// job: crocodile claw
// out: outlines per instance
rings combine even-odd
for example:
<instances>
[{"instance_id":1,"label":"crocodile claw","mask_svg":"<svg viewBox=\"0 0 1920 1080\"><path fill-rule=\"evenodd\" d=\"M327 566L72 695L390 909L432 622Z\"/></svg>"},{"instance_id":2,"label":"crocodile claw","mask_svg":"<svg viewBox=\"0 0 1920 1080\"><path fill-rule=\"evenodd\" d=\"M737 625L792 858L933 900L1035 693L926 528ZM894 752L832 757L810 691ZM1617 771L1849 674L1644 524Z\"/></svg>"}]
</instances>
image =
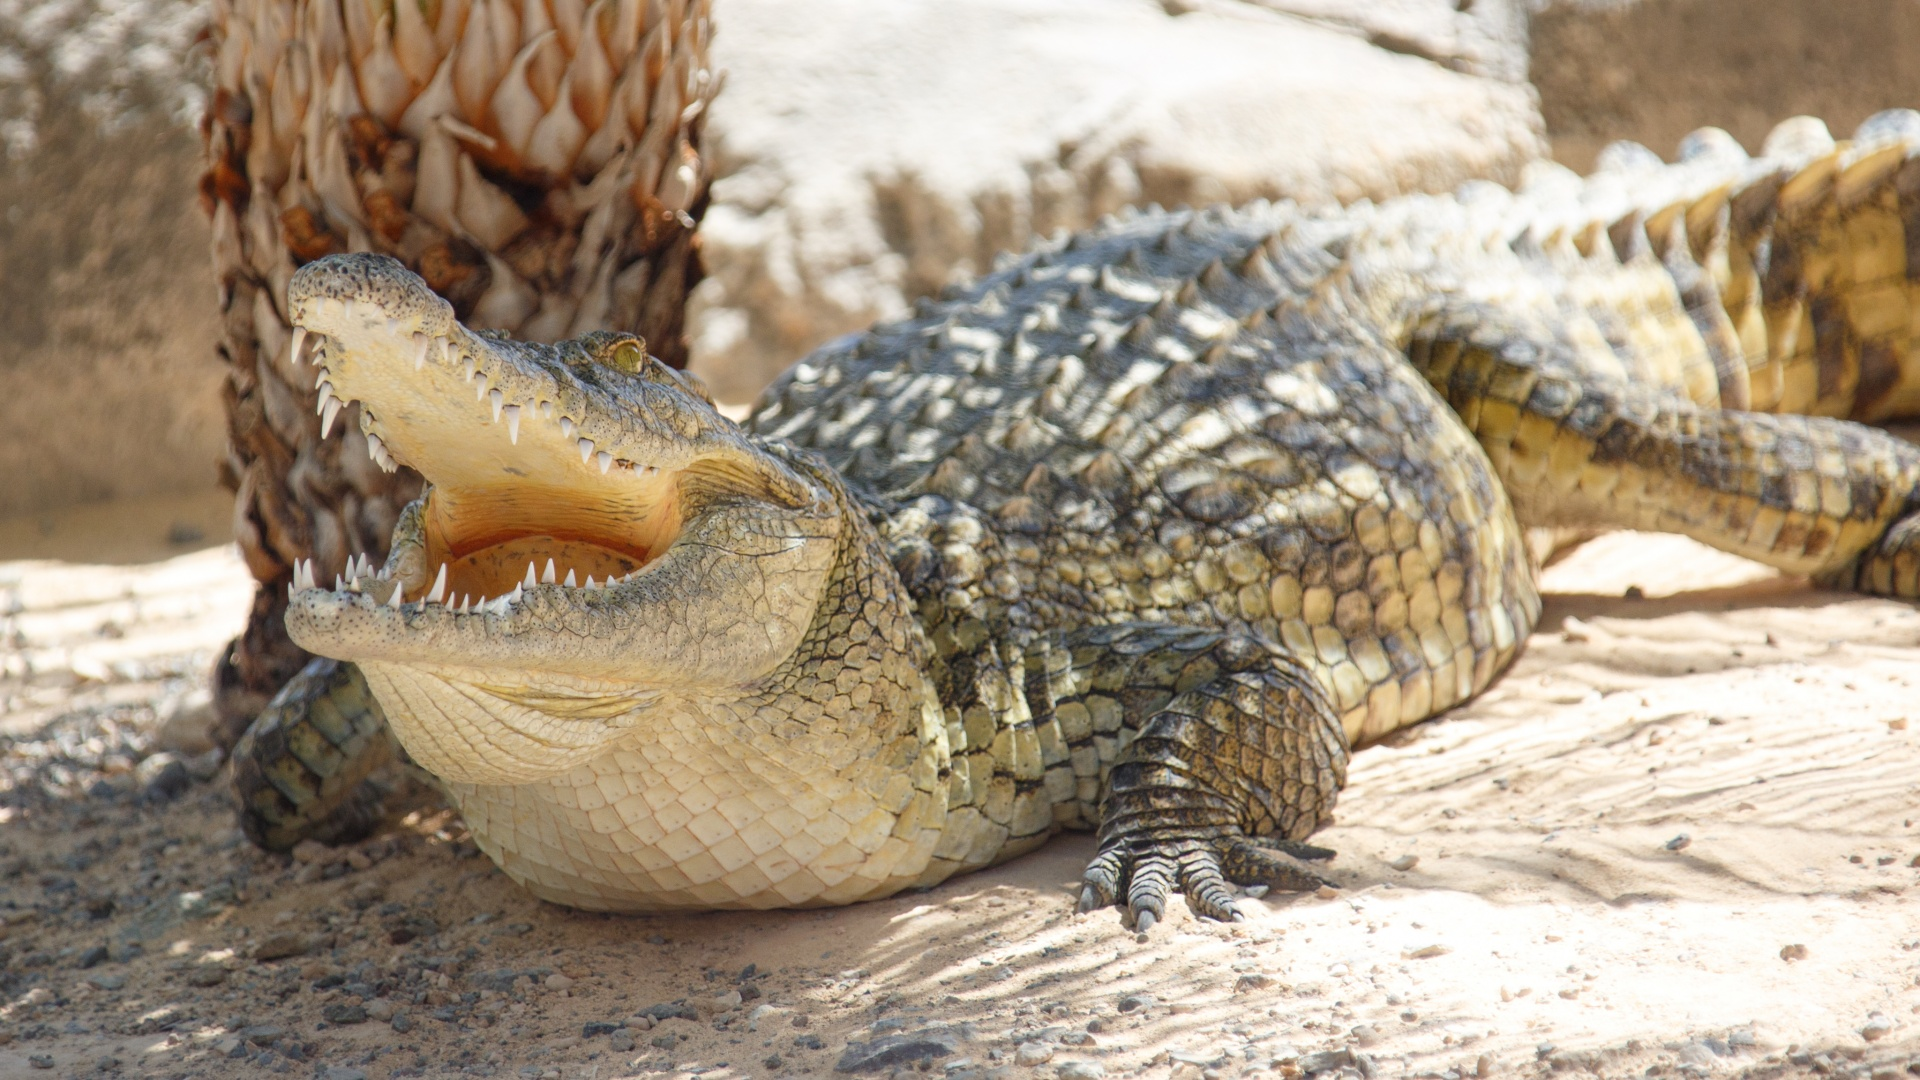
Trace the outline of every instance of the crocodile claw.
<instances>
[{"instance_id":1,"label":"crocodile claw","mask_svg":"<svg viewBox=\"0 0 1920 1080\"><path fill-rule=\"evenodd\" d=\"M1109 837L1085 873L1078 908L1084 912L1122 901L1136 930L1144 934L1164 918L1169 895L1182 894L1196 914L1221 921L1242 922L1247 918L1235 904L1229 885L1260 886L1282 891L1305 892L1336 884L1307 863L1329 859L1335 854L1332 850L1282 838L1249 838L1234 830L1211 836L1180 836L1164 840L1126 835Z\"/></svg>"}]
</instances>

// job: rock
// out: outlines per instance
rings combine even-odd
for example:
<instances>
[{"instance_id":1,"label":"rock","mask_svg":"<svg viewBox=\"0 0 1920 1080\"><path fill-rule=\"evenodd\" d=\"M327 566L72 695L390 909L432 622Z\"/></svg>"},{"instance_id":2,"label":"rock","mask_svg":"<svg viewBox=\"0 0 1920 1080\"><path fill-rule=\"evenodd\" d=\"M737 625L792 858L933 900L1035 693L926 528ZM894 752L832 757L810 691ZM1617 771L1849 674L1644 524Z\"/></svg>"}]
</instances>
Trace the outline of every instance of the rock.
<instances>
[{"instance_id":1,"label":"rock","mask_svg":"<svg viewBox=\"0 0 1920 1080\"><path fill-rule=\"evenodd\" d=\"M569 989L575 984L575 980L562 973L555 973L548 976L544 981L544 985L547 989L558 991Z\"/></svg>"},{"instance_id":2,"label":"rock","mask_svg":"<svg viewBox=\"0 0 1920 1080\"><path fill-rule=\"evenodd\" d=\"M1779 953L1780 958L1784 961L1792 962L1807 959L1810 954L1807 945L1799 943L1793 943L1782 947Z\"/></svg>"},{"instance_id":3,"label":"rock","mask_svg":"<svg viewBox=\"0 0 1920 1080\"><path fill-rule=\"evenodd\" d=\"M616 1053L625 1053L634 1051L637 1045L637 1041L634 1035L629 1031L623 1029L610 1033L609 1038L609 1049Z\"/></svg>"},{"instance_id":4,"label":"rock","mask_svg":"<svg viewBox=\"0 0 1920 1080\"><path fill-rule=\"evenodd\" d=\"M278 1025L263 1024L259 1025L242 1026L237 1035L246 1042L259 1046L269 1046L288 1035L285 1028Z\"/></svg>"},{"instance_id":5,"label":"rock","mask_svg":"<svg viewBox=\"0 0 1920 1080\"><path fill-rule=\"evenodd\" d=\"M1085 1031L1067 1031L1059 1035L1058 1040L1062 1045L1081 1046L1095 1045L1096 1041L1093 1035Z\"/></svg>"},{"instance_id":6,"label":"rock","mask_svg":"<svg viewBox=\"0 0 1920 1080\"><path fill-rule=\"evenodd\" d=\"M185 692L167 698L157 708L157 724L151 744L155 750L169 751L185 757L200 755L214 748L210 732L214 717L210 688L196 685Z\"/></svg>"},{"instance_id":7,"label":"rock","mask_svg":"<svg viewBox=\"0 0 1920 1080\"><path fill-rule=\"evenodd\" d=\"M307 865L322 865L334 861L336 851L327 845L311 839L301 841L291 849L290 854L295 861Z\"/></svg>"},{"instance_id":8,"label":"rock","mask_svg":"<svg viewBox=\"0 0 1920 1080\"><path fill-rule=\"evenodd\" d=\"M396 1012L390 1023L391 1029L398 1034L407 1034L412 1028L412 1022L407 1014L403 1012Z\"/></svg>"},{"instance_id":9,"label":"rock","mask_svg":"<svg viewBox=\"0 0 1920 1080\"><path fill-rule=\"evenodd\" d=\"M1895 1025L1893 1019L1882 1013L1874 1012L1860 1030L1862 1037L1870 1042L1876 1042L1886 1038L1894 1029Z\"/></svg>"},{"instance_id":10,"label":"rock","mask_svg":"<svg viewBox=\"0 0 1920 1080\"><path fill-rule=\"evenodd\" d=\"M115 972L98 972L87 975L85 981L101 990L116 991L124 988L128 980L126 974Z\"/></svg>"},{"instance_id":11,"label":"rock","mask_svg":"<svg viewBox=\"0 0 1920 1080\"><path fill-rule=\"evenodd\" d=\"M1671 852L1678 852L1684 850L1691 845L1692 841L1689 834L1683 833L1675 836L1663 845L1664 849Z\"/></svg>"},{"instance_id":12,"label":"rock","mask_svg":"<svg viewBox=\"0 0 1920 1080\"><path fill-rule=\"evenodd\" d=\"M1236 980L1234 987L1234 993L1245 993L1270 987L1274 984L1273 978L1265 974L1255 972L1240 975Z\"/></svg>"},{"instance_id":13,"label":"rock","mask_svg":"<svg viewBox=\"0 0 1920 1080\"><path fill-rule=\"evenodd\" d=\"M1343 1068L1354 1063L1354 1058L1351 1051L1343 1048L1338 1050L1317 1052L1303 1055L1299 1058L1298 1064L1302 1073L1309 1075Z\"/></svg>"},{"instance_id":14,"label":"rock","mask_svg":"<svg viewBox=\"0 0 1920 1080\"><path fill-rule=\"evenodd\" d=\"M1158 1004L1157 999L1150 995L1136 994L1123 997L1118 1004L1118 1010L1122 1013L1128 1013L1150 1008Z\"/></svg>"},{"instance_id":15,"label":"rock","mask_svg":"<svg viewBox=\"0 0 1920 1080\"><path fill-rule=\"evenodd\" d=\"M134 773L143 794L150 799L163 802L170 801L185 793L192 786L192 778L179 755L164 751L149 756L140 762Z\"/></svg>"},{"instance_id":16,"label":"rock","mask_svg":"<svg viewBox=\"0 0 1920 1080\"><path fill-rule=\"evenodd\" d=\"M1417 854L1406 854L1393 859L1389 864L1392 869L1402 872L1410 871L1417 866L1420 860Z\"/></svg>"},{"instance_id":17,"label":"rock","mask_svg":"<svg viewBox=\"0 0 1920 1080\"><path fill-rule=\"evenodd\" d=\"M310 949L310 940L305 934L282 932L271 934L262 939L255 947L254 957L256 961L267 962L305 955Z\"/></svg>"},{"instance_id":18,"label":"rock","mask_svg":"<svg viewBox=\"0 0 1920 1080\"><path fill-rule=\"evenodd\" d=\"M339 1025L352 1025L366 1022L370 1017L367 1011L361 1004L335 1003L326 1006L323 1010L323 1018L329 1023Z\"/></svg>"},{"instance_id":19,"label":"rock","mask_svg":"<svg viewBox=\"0 0 1920 1080\"><path fill-rule=\"evenodd\" d=\"M367 1080L367 1074L363 1070L340 1066L327 1066L319 1072L319 1080Z\"/></svg>"},{"instance_id":20,"label":"rock","mask_svg":"<svg viewBox=\"0 0 1920 1080\"><path fill-rule=\"evenodd\" d=\"M29 1055L28 1062L33 1069L49 1070L55 1068L55 1061L50 1055L42 1054Z\"/></svg>"},{"instance_id":21,"label":"rock","mask_svg":"<svg viewBox=\"0 0 1920 1080\"><path fill-rule=\"evenodd\" d=\"M209 987L221 984L227 979L228 973L226 969L218 964L205 963L196 965L188 971L187 980L190 985L198 987Z\"/></svg>"},{"instance_id":22,"label":"rock","mask_svg":"<svg viewBox=\"0 0 1920 1080\"><path fill-rule=\"evenodd\" d=\"M92 946L82 951L75 959L74 967L79 970L85 970L93 967L107 960L109 956L108 949L104 946Z\"/></svg>"},{"instance_id":23,"label":"rock","mask_svg":"<svg viewBox=\"0 0 1920 1080\"><path fill-rule=\"evenodd\" d=\"M1056 1070L1057 1080L1103 1080L1105 1075L1103 1066L1097 1063L1076 1061L1061 1064Z\"/></svg>"},{"instance_id":24,"label":"rock","mask_svg":"<svg viewBox=\"0 0 1920 1080\"><path fill-rule=\"evenodd\" d=\"M1053 1047L1041 1042L1023 1042L1015 1050L1015 1062L1023 1066L1032 1067L1047 1063L1052 1059L1054 1052Z\"/></svg>"},{"instance_id":25,"label":"rock","mask_svg":"<svg viewBox=\"0 0 1920 1080\"><path fill-rule=\"evenodd\" d=\"M392 1003L384 999L375 999L364 1004L369 1019L379 1022L389 1022L395 1017L396 1010Z\"/></svg>"},{"instance_id":26,"label":"rock","mask_svg":"<svg viewBox=\"0 0 1920 1080\"><path fill-rule=\"evenodd\" d=\"M1313 205L1451 188L1473 177L1510 181L1545 149L1537 107L1525 83L1475 77L1367 44L1369 17L1332 27L1281 16L1251 4L1147 3L1096 5L1069 0L959 0L909 11L880 0L735 0L712 49L729 82L705 120L720 175L700 233L708 278L695 293L688 320L695 366L722 401L744 401L789 362L828 339L904 313L912 297L932 294L956 276L983 272L993 252L1024 249L1032 236L1084 226L1125 205L1241 203L1262 197L1291 197ZM1505 39L1524 71L1524 29L1516 18ZM1421 0L1437 13L1419 25L1440 27L1445 0ZM1351 13L1376 6L1345 0L1335 5Z\"/></svg>"},{"instance_id":27,"label":"rock","mask_svg":"<svg viewBox=\"0 0 1920 1080\"><path fill-rule=\"evenodd\" d=\"M620 1029L620 1024L602 1021L591 1021L583 1024L582 1029L582 1038L592 1038L603 1035L608 1035Z\"/></svg>"},{"instance_id":28,"label":"rock","mask_svg":"<svg viewBox=\"0 0 1920 1080\"><path fill-rule=\"evenodd\" d=\"M835 1071L847 1073L869 1072L949 1056L957 1051L957 1044L950 1036L936 1032L924 1032L911 1035L892 1035L866 1042L850 1042L834 1066Z\"/></svg>"}]
</instances>

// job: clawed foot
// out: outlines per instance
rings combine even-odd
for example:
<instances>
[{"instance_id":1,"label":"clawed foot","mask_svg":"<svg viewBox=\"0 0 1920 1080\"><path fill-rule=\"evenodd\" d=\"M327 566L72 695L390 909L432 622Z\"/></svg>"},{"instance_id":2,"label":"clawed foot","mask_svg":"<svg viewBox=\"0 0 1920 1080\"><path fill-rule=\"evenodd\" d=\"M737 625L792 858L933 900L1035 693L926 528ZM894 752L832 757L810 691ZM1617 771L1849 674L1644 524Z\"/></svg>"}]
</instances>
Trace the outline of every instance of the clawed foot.
<instances>
[{"instance_id":1,"label":"clawed foot","mask_svg":"<svg viewBox=\"0 0 1920 1080\"><path fill-rule=\"evenodd\" d=\"M1228 885L1261 886L1283 891L1304 892L1335 884L1307 863L1332 858L1335 852L1301 842L1267 837L1253 840L1235 831L1229 835L1168 837L1118 836L1107 839L1084 874L1079 910L1085 912L1123 901L1137 931L1144 933L1164 917L1169 893L1183 893L1196 914L1223 921L1242 921L1245 916L1236 909Z\"/></svg>"}]
</instances>

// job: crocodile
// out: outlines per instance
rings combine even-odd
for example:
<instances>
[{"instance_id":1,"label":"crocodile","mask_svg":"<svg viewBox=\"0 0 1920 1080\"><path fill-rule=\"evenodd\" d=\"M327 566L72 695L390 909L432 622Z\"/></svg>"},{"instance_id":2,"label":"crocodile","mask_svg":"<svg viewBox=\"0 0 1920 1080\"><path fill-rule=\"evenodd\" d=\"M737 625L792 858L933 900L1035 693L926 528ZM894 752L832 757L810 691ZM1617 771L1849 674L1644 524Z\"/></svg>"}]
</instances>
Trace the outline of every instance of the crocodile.
<instances>
[{"instance_id":1,"label":"crocodile","mask_svg":"<svg viewBox=\"0 0 1920 1080\"><path fill-rule=\"evenodd\" d=\"M1920 595L1920 450L1864 422L1920 412L1920 113L1877 114L1844 142L1807 117L1781 124L1757 157L1714 128L1689 135L1672 165L1630 143L1613 146L1590 178L1539 163L1515 192L1491 184L1328 210L1285 204L1129 212L1038 246L896 321L824 347L791 368L739 425L631 335L604 331L550 347L467 330L417 277L377 254L333 255L300 268L289 286L296 358L316 365L326 423L352 403L376 461L412 465L430 487L401 517L384 567L358 561L326 588L303 563L286 614L292 639L322 658L257 721L235 759L235 781L250 834L273 846L366 824L366 773L396 743L443 786L483 852L540 898L600 911L800 907L879 898L1013 858L1065 828L1098 831L1079 906L1115 906L1143 932L1182 897L1200 916L1235 919L1236 885L1307 891L1331 884L1311 835L1329 821L1353 749L1472 698L1512 662L1541 612L1525 527L1674 531L1830 586L1904 598Z\"/></svg>"}]
</instances>

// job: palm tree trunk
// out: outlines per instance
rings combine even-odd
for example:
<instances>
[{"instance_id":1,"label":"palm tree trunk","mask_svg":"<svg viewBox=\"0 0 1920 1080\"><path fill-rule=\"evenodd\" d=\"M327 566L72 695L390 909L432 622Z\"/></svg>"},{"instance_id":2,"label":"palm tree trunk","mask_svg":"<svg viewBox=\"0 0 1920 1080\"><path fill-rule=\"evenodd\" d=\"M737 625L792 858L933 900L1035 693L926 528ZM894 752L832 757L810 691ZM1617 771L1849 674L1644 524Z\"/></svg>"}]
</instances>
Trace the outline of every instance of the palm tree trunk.
<instances>
[{"instance_id":1,"label":"palm tree trunk","mask_svg":"<svg viewBox=\"0 0 1920 1080\"><path fill-rule=\"evenodd\" d=\"M217 740L229 747L272 695L309 658L286 637L282 620L293 560L312 557L322 581L361 554L381 562L397 513L421 487L411 470L388 473L371 460L354 411L342 414L338 438L322 438L310 368L294 364L284 304L288 280L299 265L333 252L376 251L398 257L450 301L465 323L547 342L601 327L636 331L668 364L684 366L683 319L687 294L701 276L694 229L706 203L709 166L699 147L705 108L718 86L708 62L708 0L217 0L212 29L216 86L203 126L207 158L201 197L210 217L224 328L220 349L230 368L225 394L230 443L222 479L236 494L235 534L259 587L247 631L230 646L216 673Z\"/></svg>"}]
</instances>

